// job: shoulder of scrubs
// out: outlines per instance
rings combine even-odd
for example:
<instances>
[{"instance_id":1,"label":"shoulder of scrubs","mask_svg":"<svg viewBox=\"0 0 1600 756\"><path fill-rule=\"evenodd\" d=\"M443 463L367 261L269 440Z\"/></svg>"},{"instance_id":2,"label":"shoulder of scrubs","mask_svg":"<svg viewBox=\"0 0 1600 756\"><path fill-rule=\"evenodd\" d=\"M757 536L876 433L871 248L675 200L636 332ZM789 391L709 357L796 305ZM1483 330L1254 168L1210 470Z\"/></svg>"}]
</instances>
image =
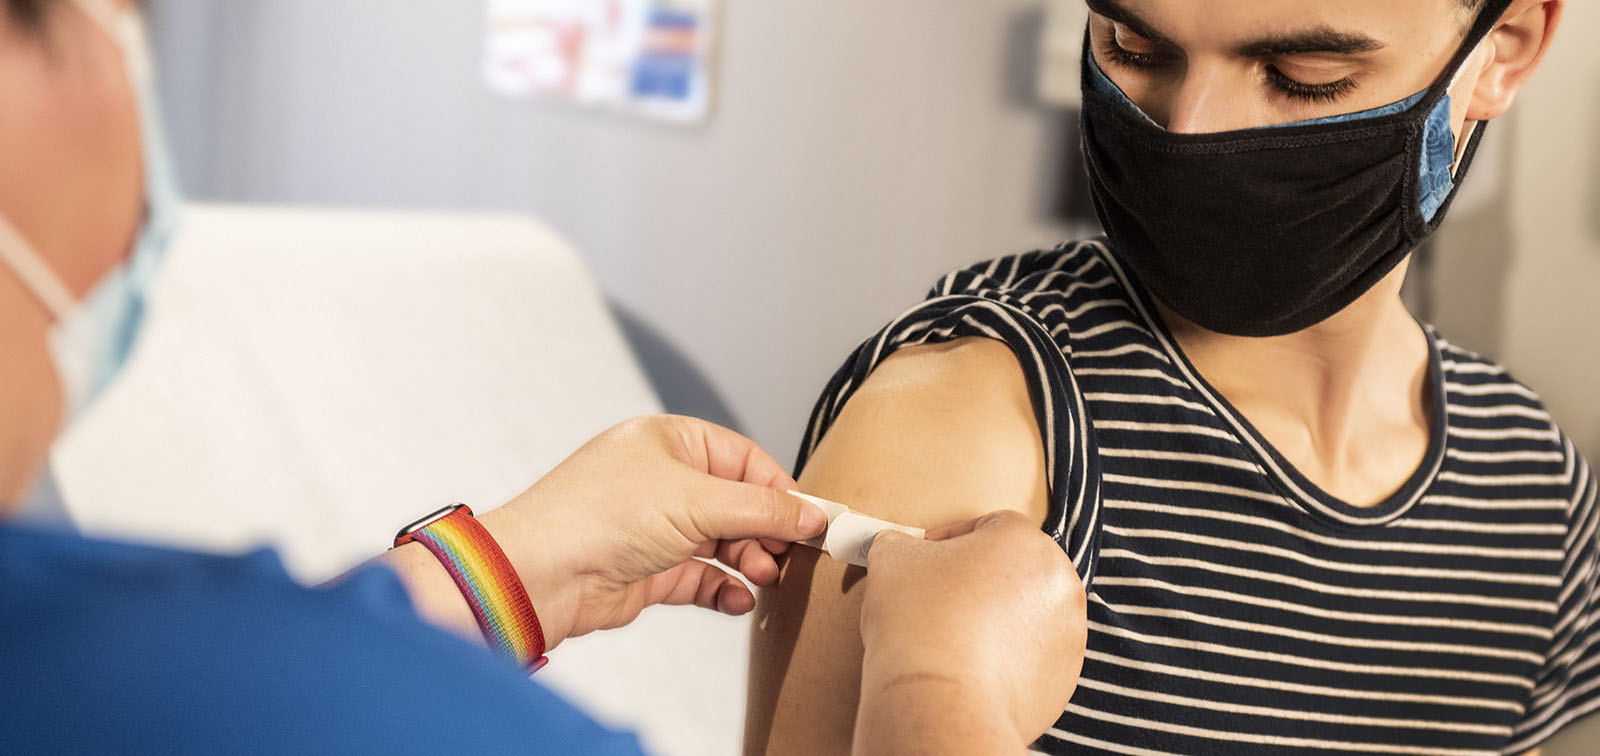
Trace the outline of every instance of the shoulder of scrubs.
<instances>
[{"instance_id":1,"label":"shoulder of scrubs","mask_svg":"<svg viewBox=\"0 0 1600 756\"><path fill-rule=\"evenodd\" d=\"M332 589L309 589L292 582L271 550L226 557L96 540L24 527L0 527L0 659L4 659L5 683L0 686L0 753L286 754L301 753L455 755L498 753L637 755L634 736L608 731L489 652L419 621L397 577L382 567L363 570Z\"/></svg>"}]
</instances>

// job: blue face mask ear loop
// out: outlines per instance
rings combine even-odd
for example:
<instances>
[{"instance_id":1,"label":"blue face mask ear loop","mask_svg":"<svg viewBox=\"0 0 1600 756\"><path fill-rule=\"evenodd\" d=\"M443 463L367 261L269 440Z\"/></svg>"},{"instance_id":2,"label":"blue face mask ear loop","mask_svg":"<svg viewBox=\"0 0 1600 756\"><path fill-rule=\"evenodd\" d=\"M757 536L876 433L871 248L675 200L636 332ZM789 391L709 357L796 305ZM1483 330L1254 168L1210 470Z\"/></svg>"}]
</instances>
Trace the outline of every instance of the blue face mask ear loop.
<instances>
[{"instance_id":1,"label":"blue face mask ear loop","mask_svg":"<svg viewBox=\"0 0 1600 756\"><path fill-rule=\"evenodd\" d=\"M1482 45L1482 40L1465 56L1446 87L1446 91L1425 122L1421 155L1419 195L1419 208L1424 222L1431 222L1454 190L1457 167L1479 124L1475 121L1466 121L1461 137L1457 140L1452 127L1453 97L1450 91L1459 83L1468 63Z\"/></svg>"}]
</instances>

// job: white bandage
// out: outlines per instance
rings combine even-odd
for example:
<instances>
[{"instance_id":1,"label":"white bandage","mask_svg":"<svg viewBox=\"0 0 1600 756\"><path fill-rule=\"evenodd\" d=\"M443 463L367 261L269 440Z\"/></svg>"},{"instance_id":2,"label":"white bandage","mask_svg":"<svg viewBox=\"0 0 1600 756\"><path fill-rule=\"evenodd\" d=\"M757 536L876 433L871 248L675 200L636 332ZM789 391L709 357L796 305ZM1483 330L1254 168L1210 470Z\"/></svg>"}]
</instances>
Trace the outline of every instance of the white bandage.
<instances>
[{"instance_id":1,"label":"white bandage","mask_svg":"<svg viewBox=\"0 0 1600 756\"><path fill-rule=\"evenodd\" d=\"M923 529L910 527L854 513L847 506L821 498L790 491L790 494L814 504L823 510L829 520L829 526L823 535L796 543L827 552L833 559L866 568L868 553L877 534L885 530L893 530L920 539L926 537Z\"/></svg>"},{"instance_id":2,"label":"white bandage","mask_svg":"<svg viewBox=\"0 0 1600 756\"><path fill-rule=\"evenodd\" d=\"M863 567L867 567L869 550L878 534L887 530L897 531L919 539L925 537L925 531L849 512L845 512L832 521L825 536L825 551L836 560Z\"/></svg>"}]
</instances>

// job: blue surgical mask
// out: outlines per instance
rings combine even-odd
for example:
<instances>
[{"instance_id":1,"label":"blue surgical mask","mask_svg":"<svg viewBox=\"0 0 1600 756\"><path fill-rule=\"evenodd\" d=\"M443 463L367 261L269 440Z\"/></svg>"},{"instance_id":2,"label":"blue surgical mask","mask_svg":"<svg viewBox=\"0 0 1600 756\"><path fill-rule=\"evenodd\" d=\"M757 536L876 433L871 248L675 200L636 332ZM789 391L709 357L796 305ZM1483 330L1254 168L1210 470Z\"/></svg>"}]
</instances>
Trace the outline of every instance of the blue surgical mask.
<instances>
[{"instance_id":1,"label":"blue surgical mask","mask_svg":"<svg viewBox=\"0 0 1600 756\"><path fill-rule=\"evenodd\" d=\"M118 11L106 2L79 0L78 5L115 39L124 54L125 65L137 95L142 135L145 184L145 215L134 244L124 261L103 276L80 303L33 247L4 216L0 216L0 261L8 265L55 317L48 339L63 396L62 427L70 425L104 390L127 362L143 320L147 288L164 258L177 221L178 197L161 130L146 42L136 11Z\"/></svg>"},{"instance_id":2,"label":"blue surgical mask","mask_svg":"<svg viewBox=\"0 0 1600 756\"><path fill-rule=\"evenodd\" d=\"M1458 145L1451 125L1452 97L1447 93L1436 104L1425 121L1423 136L1424 145L1418 170L1420 180L1418 206L1424 221L1431 221L1449 196L1454 186L1453 168L1458 156ZM1426 90L1391 104L1358 112L1296 122L1266 126L1261 129L1274 129L1375 119L1408 110L1421 102L1429 94ZM1092 54L1086 57L1090 86L1127 109L1137 113L1150 123L1155 124L1100 68Z\"/></svg>"}]
</instances>

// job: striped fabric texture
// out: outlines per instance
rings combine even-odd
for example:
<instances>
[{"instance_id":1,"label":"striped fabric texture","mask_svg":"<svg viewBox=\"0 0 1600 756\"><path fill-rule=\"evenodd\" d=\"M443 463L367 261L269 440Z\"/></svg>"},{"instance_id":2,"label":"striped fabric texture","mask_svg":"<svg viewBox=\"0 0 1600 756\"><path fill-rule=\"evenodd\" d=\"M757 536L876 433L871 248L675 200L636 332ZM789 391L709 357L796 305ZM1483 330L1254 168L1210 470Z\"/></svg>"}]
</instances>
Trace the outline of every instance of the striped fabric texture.
<instances>
[{"instance_id":1,"label":"striped fabric texture","mask_svg":"<svg viewBox=\"0 0 1600 756\"><path fill-rule=\"evenodd\" d=\"M1005 341L1023 364L1045 448L1052 503L1045 527L1072 557L1089 589L1089 640L1080 685L1066 712L1034 749L1053 754L1515 754L1533 748L1568 723L1600 707L1595 477L1536 397L1495 364L1428 333L1435 420L1425 461L1397 494L1373 507L1355 507L1333 498L1298 473L1189 363L1153 312L1150 301L1100 239L983 263L942 278L928 298L861 346L832 379L812 415L797 466L802 467L854 391L875 367L900 347L978 336Z\"/></svg>"}]
</instances>

